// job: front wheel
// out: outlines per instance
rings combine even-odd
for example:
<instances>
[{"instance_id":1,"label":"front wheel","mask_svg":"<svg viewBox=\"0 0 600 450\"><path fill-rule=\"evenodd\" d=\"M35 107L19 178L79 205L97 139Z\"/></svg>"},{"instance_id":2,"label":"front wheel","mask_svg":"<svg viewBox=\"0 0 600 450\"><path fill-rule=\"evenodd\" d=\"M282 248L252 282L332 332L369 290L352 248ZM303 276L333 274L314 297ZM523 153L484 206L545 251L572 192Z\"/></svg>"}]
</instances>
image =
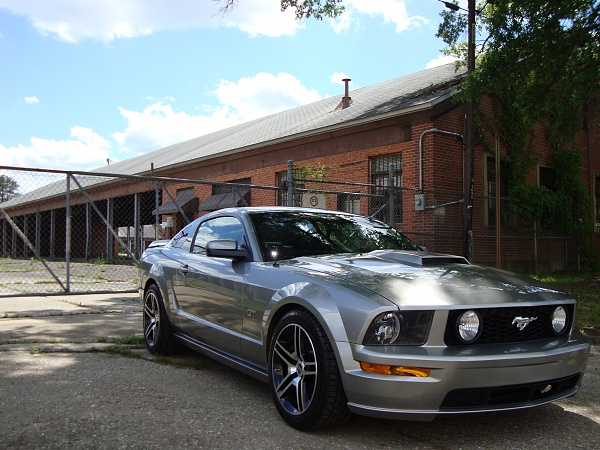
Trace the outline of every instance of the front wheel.
<instances>
[{"instance_id":1,"label":"front wheel","mask_svg":"<svg viewBox=\"0 0 600 450\"><path fill-rule=\"evenodd\" d=\"M272 393L277 409L285 421L294 428L302 430L311 430L334 426L346 420L349 416L346 397L343 388L336 359L326 334L319 322L311 315L305 311L296 310L286 313L276 326L269 347L269 380Z\"/></svg>"},{"instance_id":2,"label":"front wheel","mask_svg":"<svg viewBox=\"0 0 600 450\"><path fill-rule=\"evenodd\" d=\"M167 316L162 296L160 290L157 285L153 284L146 289L144 296L143 315L143 328L146 345L150 352L161 355L166 355L175 353L179 346L173 334L172 327Z\"/></svg>"}]
</instances>

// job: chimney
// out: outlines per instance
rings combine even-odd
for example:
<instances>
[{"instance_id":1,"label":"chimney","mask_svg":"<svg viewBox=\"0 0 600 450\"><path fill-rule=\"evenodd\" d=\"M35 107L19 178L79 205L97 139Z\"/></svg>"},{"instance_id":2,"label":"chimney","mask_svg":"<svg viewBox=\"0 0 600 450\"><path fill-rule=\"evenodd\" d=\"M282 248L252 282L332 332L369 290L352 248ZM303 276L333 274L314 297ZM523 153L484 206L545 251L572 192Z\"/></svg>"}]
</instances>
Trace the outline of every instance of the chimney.
<instances>
[{"instance_id":1,"label":"chimney","mask_svg":"<svg viewBox=\"0 0 600 450\"><path fill-rule=\"evenodd\" d=\"M341 101L335 109L334 111L336 111L347 108L353 103L353 101L349 95L349 83L352 79L346 78L342 80L344 82L345 88L345 92L344 96Z\"/></svg>"}]
</instances>

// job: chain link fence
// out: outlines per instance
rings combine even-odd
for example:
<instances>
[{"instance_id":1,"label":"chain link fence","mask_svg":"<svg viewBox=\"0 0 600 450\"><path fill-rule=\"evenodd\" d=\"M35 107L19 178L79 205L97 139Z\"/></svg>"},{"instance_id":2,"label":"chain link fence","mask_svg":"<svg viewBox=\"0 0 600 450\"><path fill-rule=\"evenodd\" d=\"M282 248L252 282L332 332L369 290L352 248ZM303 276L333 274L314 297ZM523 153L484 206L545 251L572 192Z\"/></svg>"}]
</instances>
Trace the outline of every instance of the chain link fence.
<instances>
[{"instance_id":1,"label":"chain link fence","mask_svg":"<svg viewBox=\"0 0 600 450\"><path fill-rule=\"evenodd\" d=\"M277 179L274 186L252 186L250 178L224 183L199 180L89 172L74 172L0 167L0 296L32 295L60 293L125 292L137 290L137 263L144 250L152 241L169 239L191 221L207 212L227 207L285 205L323 208L372 216L397 228L427 250L441 253L464 254L465 231L463 192L421 191L395 186L393 180L376 185L296 177L291 162L287 174ZM563 269L577 263L576 243L573 239L561 236L547 224L535 233L522 230L514 217L502 214L500 237L495 232L495 201L493 197L475 197L473 204L477 221L474 225L477 262L494 265L498 247L503 267L526 269L533 267L531 261L557 261L564 261Z\"/></svg>"}]
</instances>

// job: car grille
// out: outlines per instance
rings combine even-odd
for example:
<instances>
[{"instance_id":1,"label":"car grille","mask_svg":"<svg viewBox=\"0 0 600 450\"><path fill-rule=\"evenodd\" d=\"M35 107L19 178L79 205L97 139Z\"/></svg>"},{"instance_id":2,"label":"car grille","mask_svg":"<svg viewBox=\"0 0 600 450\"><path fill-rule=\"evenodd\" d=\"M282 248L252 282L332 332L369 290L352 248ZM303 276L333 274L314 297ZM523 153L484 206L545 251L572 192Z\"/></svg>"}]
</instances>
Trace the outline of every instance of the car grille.
<instances>
[{"instance_id":1,"label":"car grille","mask_svg":"<svg viewBox=\"0 0 600 450\"><path fill-rule=\"evenodd\" d=\"M446 346L521 342L556 337L552 329L552 313L558 305L543 305L545 306L527 307L486 308L476 310L481 316L481 333L479 337L469 344L463 343L458 336L456 323L460 315L469 310L450 310L444 337ZM517 317L537 318L521 330L513 323ZM566 330L570 330L574 308L573 304L562 305L567 311L568 321Z\"/></svg>"},{"instance_id":2,"label":"car grille","mask_svg":"<svg viewBox=\"0 0 600 450\"><path fill-rule=\"evenodd\" d=\"M581 375L579 373L568 377L529 384L472 389L462 389L450 391L446 396L440 408L441 411L461 410L496 409L524 406L528 404L538 404L545 401L549 401L573 394Z\"/></svg>"}]
</instances>

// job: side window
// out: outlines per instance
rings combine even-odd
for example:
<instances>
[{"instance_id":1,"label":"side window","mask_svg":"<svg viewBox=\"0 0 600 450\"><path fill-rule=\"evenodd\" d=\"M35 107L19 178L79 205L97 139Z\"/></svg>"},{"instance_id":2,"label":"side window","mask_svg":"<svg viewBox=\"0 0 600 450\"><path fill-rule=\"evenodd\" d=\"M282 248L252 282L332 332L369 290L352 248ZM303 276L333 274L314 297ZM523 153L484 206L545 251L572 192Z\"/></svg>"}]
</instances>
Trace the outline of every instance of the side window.
<instances>
[{"instance_id":1,"label":"side window","mask_svg":"<svg viewBox=\"0 0 600 450\"><path fill-rule=\"evenodd\" d=\"M171 247L178 248L186 252L190 251L192 239L195 231L198 225L197 223L193 222L188 225L173 237L170 243Z\"/></svg>"},{"instance_id":2,"label":"side window","mask_svg":"<svg viewBox=\"0 0 600 450\"><path fill-rule=\"evenodd\" d=\"M201 224L193 243L193 252L204 254L207 242L214 240L236 240L240 247L244 242L244 231L241 223L236 217L220 217L206 221Z\"/></svg>"}]
</instances>

